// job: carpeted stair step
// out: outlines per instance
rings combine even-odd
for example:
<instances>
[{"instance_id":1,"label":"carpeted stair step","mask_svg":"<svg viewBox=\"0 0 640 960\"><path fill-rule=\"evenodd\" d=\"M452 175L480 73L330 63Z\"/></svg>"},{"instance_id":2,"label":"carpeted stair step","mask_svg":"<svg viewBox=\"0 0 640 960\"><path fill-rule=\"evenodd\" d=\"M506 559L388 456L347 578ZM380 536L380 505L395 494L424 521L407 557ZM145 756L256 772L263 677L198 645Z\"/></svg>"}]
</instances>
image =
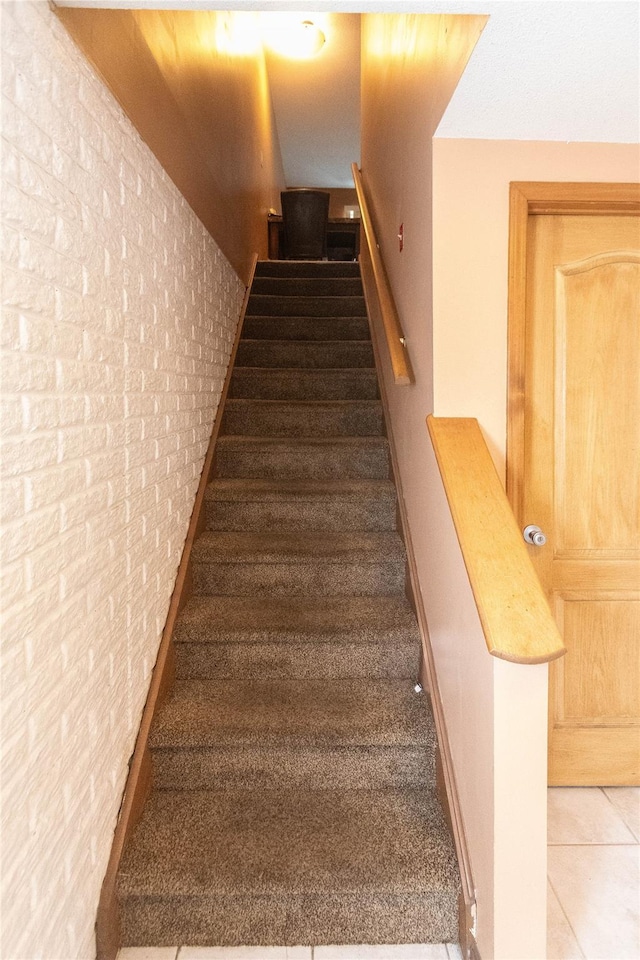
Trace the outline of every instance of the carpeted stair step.
<instances>
[{"instance_id":1,"label":"carpeted stair step","mask_svg":"<svg viewBox=\"0 0 640 960\"><path fill-rule=\"evenodd\" d=\"M294 531L302 529L312 531L390 531L396 529L396 499L395 488L391 481L283 481L218 478L209 484L205 494L207 529L223 531Z\"/></svg>"},{"instance_id":2,"label":"carpeted stair step","mask_svg":"<svg viewBox=\"0 0 640 960\"><path fill-rule=\"evenodd\" d=\"M370 340L352 340L308 341L241 339L238 346L236 363L242 366L274 367L331 368L347 368L370 367L374 365L373 349Z\"/></svg>"},{"instance_id":3,"label":"carpeted stair step","mask_svg":"<svg viewBox=\"0 0 640 960\"><path fill-rule=\"evenodd\" d=\"M171 696L162 706L155 720L150 739L151 749L188 748L206 748L211 746L258 745L290 749L335 747L420 746L431 737L431 722L423 695L416 694L409 680L372 680L364 685L359 679L317 679L288 679L244 680L177 679Z\"/></svg>"},{"instance_id":4,"label":"carpeted stair step","mask_svg":"<svg viewBox=\"0 0 640 960\"><path fill-rule=\"evenodd\" d=\"M274 316L338 317L366 317L366 308L363 296L319 296L315 297L299 296L292 296L284 297L251 293L247 307L247 315Z\"/></svg>"},{"instance_id":5,"label":"carpeted stair step","mask_svg":"<svg viewBox=\"0 0 640 960\"><path fill-rule=\"evenodd\" d=\"M284 677L300 679L338 678L363 680L389 678L416 679L418 670L418 649L414 643L400 645L395 649L378 644L353 643L336 646L326 643L313 643L278 641L269 643L220 643L176 644L176 669L179 677L196 679L245 678L251 679L266 678L278 679Z\"/></svg>"},{"instance_id":6,"label":"carpeted stair step","mask_svg":"<svg viewBox=\"0 0 640 960\"><path fill-rule=\"evenodd\" d=\"M150 738L154 788L121 862L117 883L123 946L444 942L457 940L459 882L452 843L435 791L436 735L427 697L414 689L420 661L420 638L415 616L405 595L405 549L396 529L396 504L358 263L265 261L258 264L216 450L213 475L205 494L206 530L196 538L191 555L192 594L179 616L172 636L176 681L154 718Z\"/></svg>"},{"instance_id":7,"label":"carpeted stair step","mask_svg":"<svg viewBox=\"0 0 640 960\"><path fill-rule=\"evenodd\" d=\"M174 634L177 677L185 678L228 678L259 679L263 678L336 679L415 679L417 675L420 645L415 619L404 597L333 597L330 605L316 597L290 598L268 598L258 601L254 598L201 596L191 598L180 617Z\"/></svg>"},{"instance_id":8,"label":"carpeted stair step","mask_svg":"<svg viewBox=\"0 0 640 960\"><path fill-rule=\"evenodd\" d=\"M121 865L118 882L124 946L187 943L197 945L444 942L457 940L457 909L458 887L454 854L439 804L432 790L405 788L384 790L227 790L202 792L158 791L153 794Z\"/></svg>"},{"instance_id":9,"label":"carpeted stair step","mask_svg":"<svg viewBox=\"0 0 640 960\"><path fill-rule=\"evenodd\" d=\"M192 553L193 584L196 594L274 596L306 596L384 595L401 593L404 585L404 548L400 537L393 533L304 533L227 533L205 532L195 542Z\"/></svg>"},{"instance_id":10,"label":"carpeted stair step","mask_svg":"<svg viewBox=\"0 0 640 960\"><path fill-rule=\"evenodd\" d=\"M243 339L306 340L368 340L370 335L367 317L332 317L262 316L257 315L245 317L242 333Z\"/></svg>"},{"instance_id":11,"label":"carpeted stair step","mask_svg":"<svg viewBox=\"0 0 640 960\"><path fill-rule=\"evenodd\" d=\"M209 643L214 629L216 642L251 643L285 642L296 643L321 643L343 645L347 643L380 644L394 647L412 642L419 644L419 635L415 617L405 596L366 597L362 596L334 597L330 604L318 597L272 598L238 597L203 597L191 597L178 619L174 634L175 643Z\"/></svg>"},{"instance_id":12,"label":"carpeted stair step","mask_svg":"<svg viewBox=\"0 0 640 960\"><path fill-rule=\"evenodd\" d=\"M287 277L256 277L251 288L251 294L288 297L292 296L301 297L350 296L362 296L362 283L359 275L350 277L307 277L303 278Z\"/></svg>"},{"instance_id":13,"label":"carpeted stair step","mask_svg":"<svg viewBox=\"0 0 640 960\"><path fill-rule=\"evenodd\" d=\"M433 784L435 761L424 742L416 746L381 746L374 749L368 746L328 747L320 749L312 747L289 748L242 745L183 748L158 748L153 751L154 788L161 790L180 790L239 789L256 790L286 788L319 789L385 789L403 787L429 787Z\"/></svg>"},{"instance_id":14,"label":"carpeted stair step","mask_svg":"<svg viewBox=\"0 0 640 960\"><path fill-rule=\"evenodd\" d=\"M415 694L411 679L391 680L299 679L178 679L171 697L161 708L150 739L155 785L161 789L194 790L244 786L253 790L277 786L321 788L386 788L394 786L427 785L435 774L435 730L423 696ZM259 750L269 754L256 760Z\"/></svg>"},{"instance_id":15,"label":"carpeted stair step","mask_svg":"<svg viewBox=\"0 0 640 960\"><path fill-rule=\"evenodd\" d=\"M322 278L345 277L355 277L360 278L360 271L359 264L354 262L301 261L268 260L257 262L255 273L255 277Z\"/></svg>"},{"instance_id":16,"label":"carpeted stair step","mask_svg":"<svg viewBox=\"0 0 640 960\"><path fill-rule=\"evenodd\" d=\"M388 443L385 437L350 437L319 439L290 439L220 436L216 446L215 477L299 480L389 479Z\"/></svg>"},{"instance_id":17,"label":"carpeted stair step","mask_svg":"<svg viewBox=\"0 0 640 960\"><path fill-rule=\"evenodd\" d=\"M292 401L240 399L229 399L225 406L221 429L223 434L238 435L296 437L374 436L383 434L383 418L380 400L317 401Z\"/></svg>"},{"instance_id":18,"label":"carpeted stair step","mask_svg":"<svg viewBox=\"0 0 640 960\"><path fill-rule=\"evenodd\" d=\"M374 399L378 397L378 388L376 372L374 368L340 369L335 370L325 369L285 369L235 366L230 383L229 398L288 399L292 400L341 399Z\"/></svg>"}]
</instances>

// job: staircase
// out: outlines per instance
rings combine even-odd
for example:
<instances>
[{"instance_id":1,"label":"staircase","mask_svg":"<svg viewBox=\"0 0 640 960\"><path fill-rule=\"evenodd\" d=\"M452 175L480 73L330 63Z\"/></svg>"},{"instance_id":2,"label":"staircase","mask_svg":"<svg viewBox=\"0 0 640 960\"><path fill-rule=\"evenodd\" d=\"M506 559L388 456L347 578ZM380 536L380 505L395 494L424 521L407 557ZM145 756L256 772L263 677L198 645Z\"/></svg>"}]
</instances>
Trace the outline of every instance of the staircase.
<instances>
[{"instance_id":1,"label":"staircase","mask_svg":"<svg viewBox=\"0 0 640 960\"><path fill-rule=\"evenodd\" d=\"M420 647L416 621L405 596L405 553L396 528L396 503L358 266L353 263L259 262L216 448L215 476L206 493L206 528L192 552L194 590L174 633L177 677L171 696L156 717L151 736L154 788L119 869L118 888L124 945L198 945L442 942L457 940L458 877L453 849L435 793L435 733L424 695L414 693Z\"/></svg>"}]
</instances>

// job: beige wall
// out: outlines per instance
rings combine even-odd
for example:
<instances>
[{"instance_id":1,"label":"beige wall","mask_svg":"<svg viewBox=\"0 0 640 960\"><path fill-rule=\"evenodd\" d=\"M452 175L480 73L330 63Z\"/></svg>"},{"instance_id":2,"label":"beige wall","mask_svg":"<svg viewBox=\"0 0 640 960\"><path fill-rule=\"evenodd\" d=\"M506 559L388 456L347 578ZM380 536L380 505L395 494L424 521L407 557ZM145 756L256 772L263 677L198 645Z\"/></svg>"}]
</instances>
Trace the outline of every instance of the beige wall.
<instances>
[{"instance_id":1,"label":"beige wall","mask_svg":"<svg viewBox=\"0 0 640 960\"><path fill-rule=\"evenodd\" d=\"M479 419L499 470L504 471L506 436L506 379L509 181L637 181L640 177L640 153L637 145L615 144L435 139L433 146L433 266L434 412L440 416L474 416Z\"/></svg>"},{"instance_id":2,"label":"beige wall","mask_svg":"<svg viewBox=\"0 0 640 960\"><path fill-rule=\"evenodd\" d=\"M504 473L506 438L506 387L509 181L516 180L613 181L638 179L638 147L626 145L435 139L433 147L433 294L434 411L437 416L473 416L479 420L499 470ZM524 668L494 660L491 666L493 701L493 906L493 953L495 957L543 956L544 945L546 842L546 737L538 735L546 726L546 667ZM441 664L441 687L455 696L455 679L449 663L445 635L435 628L431 636ZM438 591L428 588L431 615L447 617ZM528 863L526 889L516 882L524 862ZM454 739L464 718L450 714ZM479 931L481 943L485 934L481 901L479 905ZM471 837L481 825L469 816ZM528 911L528 922L523 928L521 919ZM467 789L461 774L463 796ZM470 742L465 747L468 762Z\"/></svg>"},{"instance_id":3,"label":"beige wall","mask_svg":"<svg viewBox=\"0 0 640 960\"><path fill-rule=\"evenodd\" d=\"M279 192L285 185L257 13L180 10L110 10L58 8L58 15L86 55L97 68L146 142L245 283L254 253L267 257L267 214L270 207L279 207Z\"/></svg>"},{"instance_id":4,"label":"beige wall","mask_svg":"<svg viewBox=\"0 0 640 960\"><path fill-rule=\"evenodd\" d=\"M363 20L362 172L382 250L403 325L416 378L413 387L395 387L386 352L382 347L383 370L402 487L441 686L431 690L432 696L442 700L451 740L453 759L471 850L474 883L479 895L479 938L485 959L493 955L493 663L488 654L446 500L426 430L425 417L432 409L431 248L431 162L433 133L483 25L483 18L364 16ZM404 223L405 247L400 254L396 236L398 225ZM375 333L382 340L378 322Z\"/></svg>"},{"instance_id":5,"label":"beige wall","mask_svg":"<svg viewBox=\"0 0 640 960\"><path fill-rule=\"evenodd\" d=\"M426 414L478 417L499 468L504 466L506 411L506 337L508 182L515 179L637 180L637 147L582 144L435 140L432 135L473 43L477 25L460 17L446 26L445 19L366 15L363 26L362 170L416 377L414 387L395 387L386 356L383 370L404 493L437 670L437 696L442 702L462 808L478 904L477 937L482 958L542 958L545 954L546 894L546 720L547 668L508 664L489 657L424 422ZM434 49L429 30L445 30L453 45L448 59L446 39ZM406 248L400 254L395 233L403 222Z\"/></svg>"}]
</instances>

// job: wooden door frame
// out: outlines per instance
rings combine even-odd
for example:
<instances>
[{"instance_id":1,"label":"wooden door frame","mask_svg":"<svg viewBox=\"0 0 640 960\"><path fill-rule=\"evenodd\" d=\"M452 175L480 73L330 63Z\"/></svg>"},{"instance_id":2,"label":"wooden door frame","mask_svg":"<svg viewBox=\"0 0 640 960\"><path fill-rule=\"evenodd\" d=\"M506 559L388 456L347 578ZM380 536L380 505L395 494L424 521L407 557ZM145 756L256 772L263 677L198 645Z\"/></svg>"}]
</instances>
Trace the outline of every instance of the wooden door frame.
<instances>
[{"instance_id":1,"label":"wooden door frame","mask_svg":"<svg viewBox=\"0 0 640 960\"><path fill-rule=\"evenodd\" d=\"M528 219L533 215L621 215L640 212L640 183L538 182L526 182L510 183L508 287L506 488L508 497L517 520L523 520L525 440L525 338L528 238Z\"/></svg>"}]
</instances>

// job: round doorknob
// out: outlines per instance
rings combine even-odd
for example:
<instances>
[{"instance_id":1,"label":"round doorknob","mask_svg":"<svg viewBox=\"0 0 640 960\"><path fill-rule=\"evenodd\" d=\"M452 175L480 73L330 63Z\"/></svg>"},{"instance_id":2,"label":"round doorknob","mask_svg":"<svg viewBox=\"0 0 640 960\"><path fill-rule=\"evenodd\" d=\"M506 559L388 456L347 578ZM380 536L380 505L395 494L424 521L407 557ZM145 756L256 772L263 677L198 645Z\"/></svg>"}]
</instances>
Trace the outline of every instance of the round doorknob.
<instances>
[{"instance_id":1,"label":"round doorknob","mask_svg":"<svg viewBox=\"0 0 640 960\"><path fill-rule=\"evenodd\" d=\"M538 525L527 525L523 531L523 536L526 543L540 547L546 544L546 536Z\"/></svg>"}]
</instances>

